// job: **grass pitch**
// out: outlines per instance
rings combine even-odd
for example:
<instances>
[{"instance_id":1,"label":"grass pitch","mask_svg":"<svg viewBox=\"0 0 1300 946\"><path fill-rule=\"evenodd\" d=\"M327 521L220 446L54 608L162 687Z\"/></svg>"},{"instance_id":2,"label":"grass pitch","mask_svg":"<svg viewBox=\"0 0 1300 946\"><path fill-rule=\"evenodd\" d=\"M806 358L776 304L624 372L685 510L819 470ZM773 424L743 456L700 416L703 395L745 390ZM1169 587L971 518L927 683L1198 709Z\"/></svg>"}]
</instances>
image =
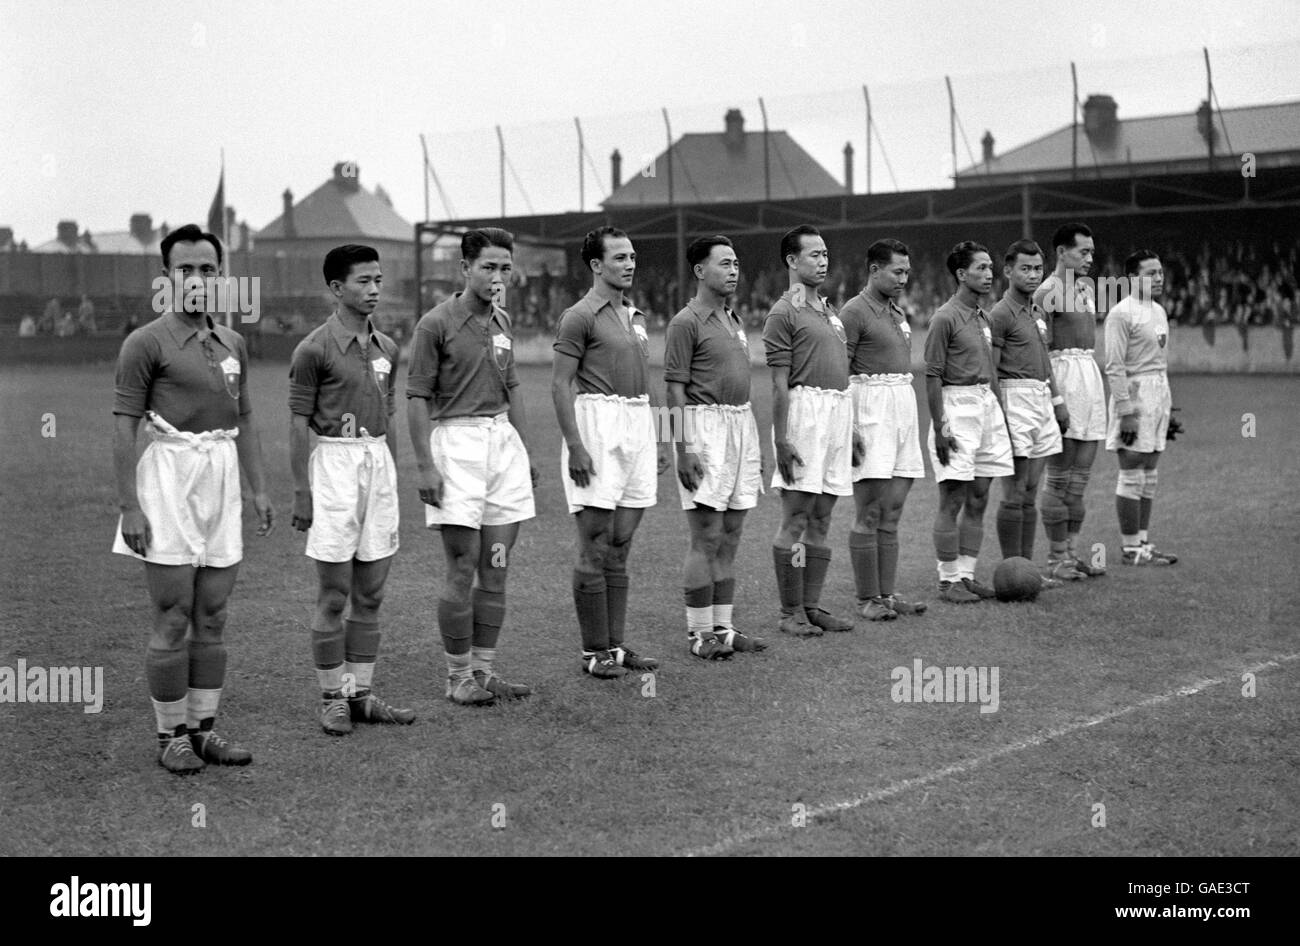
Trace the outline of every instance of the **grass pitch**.
<instances>
[{"instance_id":1,"label":"grass pitch","mask_svg":"<svg viewBox=\"0 0 1300 946\"><path fill-rule=\"evenodd\" d=\"M1296 454L1295 381L1260 377L1174 377L1172 387L1188 431L1164 458L1152 537L1184 559L1170 570L1119 567L1112 455L1099 456L1089 491L1084 541L1108 544L1110 576L1044 594L1036 604L948 606L934 601L933 480L916 484L902 519L900 591L932 601L927 615L804 642L778 638L770 550L780 505L770 493L751 514L737 560L737 625L770 638L770 651L707 664L686 655L680 571L687 529L668 475L634 542L628 642L664 663L652 681L597 682L580 674L570 588L574 528L564 508L547 368L520 371L545 479L512 561L508 619L499 652L502 672L536 687L531 701L471 711L446 703L434 608L443 570L440 543L423 528L403 412L398 415L403 527L382 616L385 633L375 691L421 716L413 727L363 727L345 740L324 736L316 721L317 692L308 645L315 573L289 520L287 366L255 363L250 376L278 525L266 540L246 528L245 557L226 628L230 657L220 728L255 753L253 766L177 778L158 767L142 664L149 620L141 566L109 551L117 515L111 468L112 365L5 369L0 463L0 552L5 585L0 627L0 666L102 666L107 698L99 715L73 705L0 703L0 854L1005 854L1278 855L1300 851L1300 786L1293 740L1300 729L1300 667L1296 588L1291 571L1300 519L1290 475ZM981 715L976 704L894 703L890 671L920 658L926 665L999 667L1000 709ZM823 600L845 613L853 603L846 539L853 505L839 503L830 540L836 552ZM994 486L979 574L987 581L997 557ZM754 372L755 404L764 423L769 404L767 372ZM1272 660L1247 698L1240 672ZM1183 687L1196 691L1081 725Z\"/></svg>"}]
</instances>

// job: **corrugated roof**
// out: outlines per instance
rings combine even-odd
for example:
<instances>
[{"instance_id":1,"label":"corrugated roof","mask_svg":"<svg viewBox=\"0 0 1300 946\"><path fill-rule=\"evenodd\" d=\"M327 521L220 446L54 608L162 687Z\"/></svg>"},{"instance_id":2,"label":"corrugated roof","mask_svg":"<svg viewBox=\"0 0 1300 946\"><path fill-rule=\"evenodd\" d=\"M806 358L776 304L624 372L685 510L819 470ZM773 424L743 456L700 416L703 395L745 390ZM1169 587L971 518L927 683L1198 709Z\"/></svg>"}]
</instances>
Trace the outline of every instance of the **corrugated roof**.
<instances>
[{"instance_id":1,"label":"corrugated roof","mask_svg":"<svg viewBox=\"0 0 1300 946\"><path fill-rule=\"evenodd\" d=\"M687 133L672 145L674 201L685 203L765 200L763 133L741 132L737 146L729 146L727 133ZM771 131L769 135L771 196L772 200L839 195L845 191L843 185L835 179L785 131ZM628 178L602 205L607 208L622 206L668 204L668 154L665 150L653 162L654 176L642 173L642 169L624 165Z\"/></svg>"},{"instance_id":2,"label":"corrugated roof","mask_svg":"<svg viewBox=\"0 0 1300 946\"><path fill-rule=\"evenodd\" d=\"M1196 111L1136 118L1119 118L1113 138L1104 146L1091 140L1084 131L1082 117L1079 125L1078 166L1083 169L1099 166L1194 160L1207 157L1207 143L1198 130ZM1215 119L1217 154L1224 155L1230 138L1234 153L1253 152L1257 154L1300 150L1300 101L1286 103L1225 109ZM1072 126L1066 126L995 157L987 165L983 162L957 172L959 177L975 177L985 174L1017 174L1071 169L1072 160Z\"/></svg>"}]
</instances>

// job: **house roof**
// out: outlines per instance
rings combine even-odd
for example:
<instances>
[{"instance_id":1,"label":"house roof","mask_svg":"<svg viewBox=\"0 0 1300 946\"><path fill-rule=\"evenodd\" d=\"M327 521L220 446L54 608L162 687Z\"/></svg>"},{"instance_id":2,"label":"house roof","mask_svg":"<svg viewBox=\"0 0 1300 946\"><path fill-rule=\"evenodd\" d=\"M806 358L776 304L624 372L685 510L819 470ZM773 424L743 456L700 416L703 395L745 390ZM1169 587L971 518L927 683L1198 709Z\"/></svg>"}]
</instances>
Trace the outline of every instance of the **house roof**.
<instances>
[{"instance_id":1,"label":"house roof","mask_svg":"<svg viewBox=\"0 0 1300 946\"><path fill-rule=\"evenodd\" d=\"M283 213L255 235L255 240L311 239L315 238L396 240L410 242L413 237L413 225L400 216L385 200L360 185L359 172L356 165L335 165L335 175L293 206L294 235L287 235Z\"/></svg>"},{"instance_id":2,"label":"house roof","mask_svg":"<svg viewBox=\"0 0 1300 946\"><path fill-rule=\"evenodd\" d=\"M1079 124L1078 167L1083 168L1203 159L1207 154L1207 143L1198 130L1197 111L1118 120L1113 137L1104 145L1085 134L1082 117ZM1229 139L1236 154L1251 152L1260 154L1284 151L1300 151L1300 101L1225 109L1215 117L1216 151L1224 155ZM992 161L969 166L957 172L960 179L988 174L1023 174L1072 168L1072 125L1065 126L994 157Z\"/></svg>"},{"instance_id":3,"label":"house roof","mask_svg":"<svg viewBox=\"0 0 1300 946\"><path fill-rule=\"evenodd\" d=\"M763 133L741 130L733 134L728 132L683 134L671 147L674 201L692 203L766 200ZM844 193L844 187L785 131L771 131L768 136L771 200L807 197L824 197ZM653 161L653 177L638 168L627 168L628 178L602 205L607 208L668 203L668 153L666 149Z\"/></svg>"}]
</instances>

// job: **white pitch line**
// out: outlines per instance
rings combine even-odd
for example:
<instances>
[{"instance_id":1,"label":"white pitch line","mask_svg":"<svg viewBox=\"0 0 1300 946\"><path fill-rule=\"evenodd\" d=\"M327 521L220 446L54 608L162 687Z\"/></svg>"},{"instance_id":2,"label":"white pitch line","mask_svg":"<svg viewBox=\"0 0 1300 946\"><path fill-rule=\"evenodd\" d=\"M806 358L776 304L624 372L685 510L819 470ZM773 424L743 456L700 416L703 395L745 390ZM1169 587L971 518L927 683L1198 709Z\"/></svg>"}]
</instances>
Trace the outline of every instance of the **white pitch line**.
<instances>
[{"instance_id":1,"label":"white pitch line","mask_svg":"<svg viewBox=\"0 0 1300 946\"><path fill-rule=\"evenodd\" d=\"M1106 713L1071 723L1059 728L984 753L966 761L951 765L919 777L902 780L852 799L827 804L808 810L805 816L809 821L835 813L854 809L902 794L913 788L931 784L954 775L964 774L1002 757L1044 744L1087 728L1099 725L1140 710L1168 702L1179 696L1190 696L1226 682L1229 677L1198 681ZM776 835L792 825L782 824L743 832L706 847L687 850L679 855L687 857L714 856L746 844ZM1300 660L1300 652L1280 656L1241 670L1235 675L1238 680L1245 673L1256 674L1281 667L1285 663Z\"/></svg>"}]
</instances>

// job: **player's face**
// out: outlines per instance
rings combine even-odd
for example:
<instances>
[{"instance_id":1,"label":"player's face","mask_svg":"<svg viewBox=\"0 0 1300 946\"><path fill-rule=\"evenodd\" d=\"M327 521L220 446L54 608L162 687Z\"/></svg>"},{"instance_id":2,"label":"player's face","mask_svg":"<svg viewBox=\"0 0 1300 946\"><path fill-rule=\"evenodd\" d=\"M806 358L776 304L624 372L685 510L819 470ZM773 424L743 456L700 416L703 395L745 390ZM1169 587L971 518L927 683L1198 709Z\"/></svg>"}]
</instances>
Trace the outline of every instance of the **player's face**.
<instances>
[{"instance_id":1,"label":"player's face","mask_svg":"<svg viewBox=\"0 0 1300 946\"><path fill-rule=\"evenodd\" d=\"M883 295L889 298L896 299L901 297L907 285L910 275L910 262L909 257L895 253L891 258L891 262L883 266L875 263L871 264L869 272L869 282Z\"/></svg>"},{"instance_id":2,"label":"player's face","mask_svg":"<svg viewBox=\"0 0 1300 946\"><path fill-rule=\"evenodd\" d=\"M636 267L636 256L631 239L606 237L603 241L603 254L601 260L593 262L593 268L600 279L613 289L625 291L631 287Z\"/></svg>"},{"instance_id":3,"label":"player's face","mask_svg":"<svg viewBox=\"0 0 1300 946\"><path fill-rule=\"evenodd\" d=\"M1157 299L1162 295L1164 279L1162 264L1158 259L1148 259L1141 262L1137 276L1141 293L1140 298L1147 299Z\"/></svg>"},{"instance_id":4,"label":"player's face","mask_svg":"<svg viewBox=\"0 0 1300 946\"><path fill-rule=\"evenodd\" d=\"M1015 258L1014 264L1004 265L1004 277L1019 291L1028 295L1032 295L1042 283L1044 266L1041 255L1032 255L1018 254Z\"/></svg>"},{"instance_id":5,"label":"player's face","mask_svg":"<svg viewBox=\"0 0 1300 946\"><path fill-rule=\"evenodd\" d=\"M987 252L978 252L974 256L967 268L958 270L959 281L977 295L986 295L991 291L993 283L993 266L991 258Z\"/></svg>"},{"instance_id":6,"label":"player's face","mask_svg":"<svg viewBox=\"0 0 1300 946\"><path fill-rule=\"evenodd\" d=\"M374 311L378 303L382 286L381 266L378 262L371 261L352 265L346 279L342 281L336 280L332 282L330 287L341 305L363 317L368 316Z\"/></svg>"},{"instance_id":7,"label":"player's face","mask_svg":"<svg viewBox=\"0 0 1300 946\"><path fill-rule=\"evenodd\" d=\"M489 246L480 251L479 255L472 261L462 260L461 265L466 281L466 290L485 304L496 300L500 303L513 271L512 253L503 247Z\"/></svg>"},{"instance_id":8,"label":"player's face","mask_svg":"<svg viewBox=\"0 0 1300 946\"><path fill-rule=\"evenodd\" d=\"M173 297L178 289L182 294L184 312L205 312L209 309L206 294L206 281L221 274L216 249L207 239L196 242L179 242L173 245L169 254L169 269L166 273L174 284Z\"/></svg>"},{"instance_id":9,"label":"player's face","mask_svg":"<svg viewBox=\"0 0 1300 946\"><path fill-rule=\"evenodd\" d=\"M829 252L823 239L819 236L801 235L800 240L801 248L798 256L787 256L787 265L792 266L800 281L805 285L812 287L820 286L826 279L829 263Z\"/></svg>"},{"instance_id":10,"label":"player's face","mask_svg":"<svg viewBox=\"0 0 1300 946\"><path fill-rule=\"evenodd\" d=\"M1093 263L1094 247L1093 238L1075 234L1075 246L1068 248L1062 248L1058 250L1067 270L1072 270L1080 275L1087 275L1090 271Z\"/></svg>"},{"instance_id":11,"label":"player's face","mask_svg":"<svg viewBox=\"0 0 1300 946\"><path fill-rule=\"evenodd\" d=\"M695 267L702 285L718 295L729 296L735 292L738 284L739 270L739 262L733 248L716 244L711 249L709 257Z\"/></svg>"}]
</instances>

